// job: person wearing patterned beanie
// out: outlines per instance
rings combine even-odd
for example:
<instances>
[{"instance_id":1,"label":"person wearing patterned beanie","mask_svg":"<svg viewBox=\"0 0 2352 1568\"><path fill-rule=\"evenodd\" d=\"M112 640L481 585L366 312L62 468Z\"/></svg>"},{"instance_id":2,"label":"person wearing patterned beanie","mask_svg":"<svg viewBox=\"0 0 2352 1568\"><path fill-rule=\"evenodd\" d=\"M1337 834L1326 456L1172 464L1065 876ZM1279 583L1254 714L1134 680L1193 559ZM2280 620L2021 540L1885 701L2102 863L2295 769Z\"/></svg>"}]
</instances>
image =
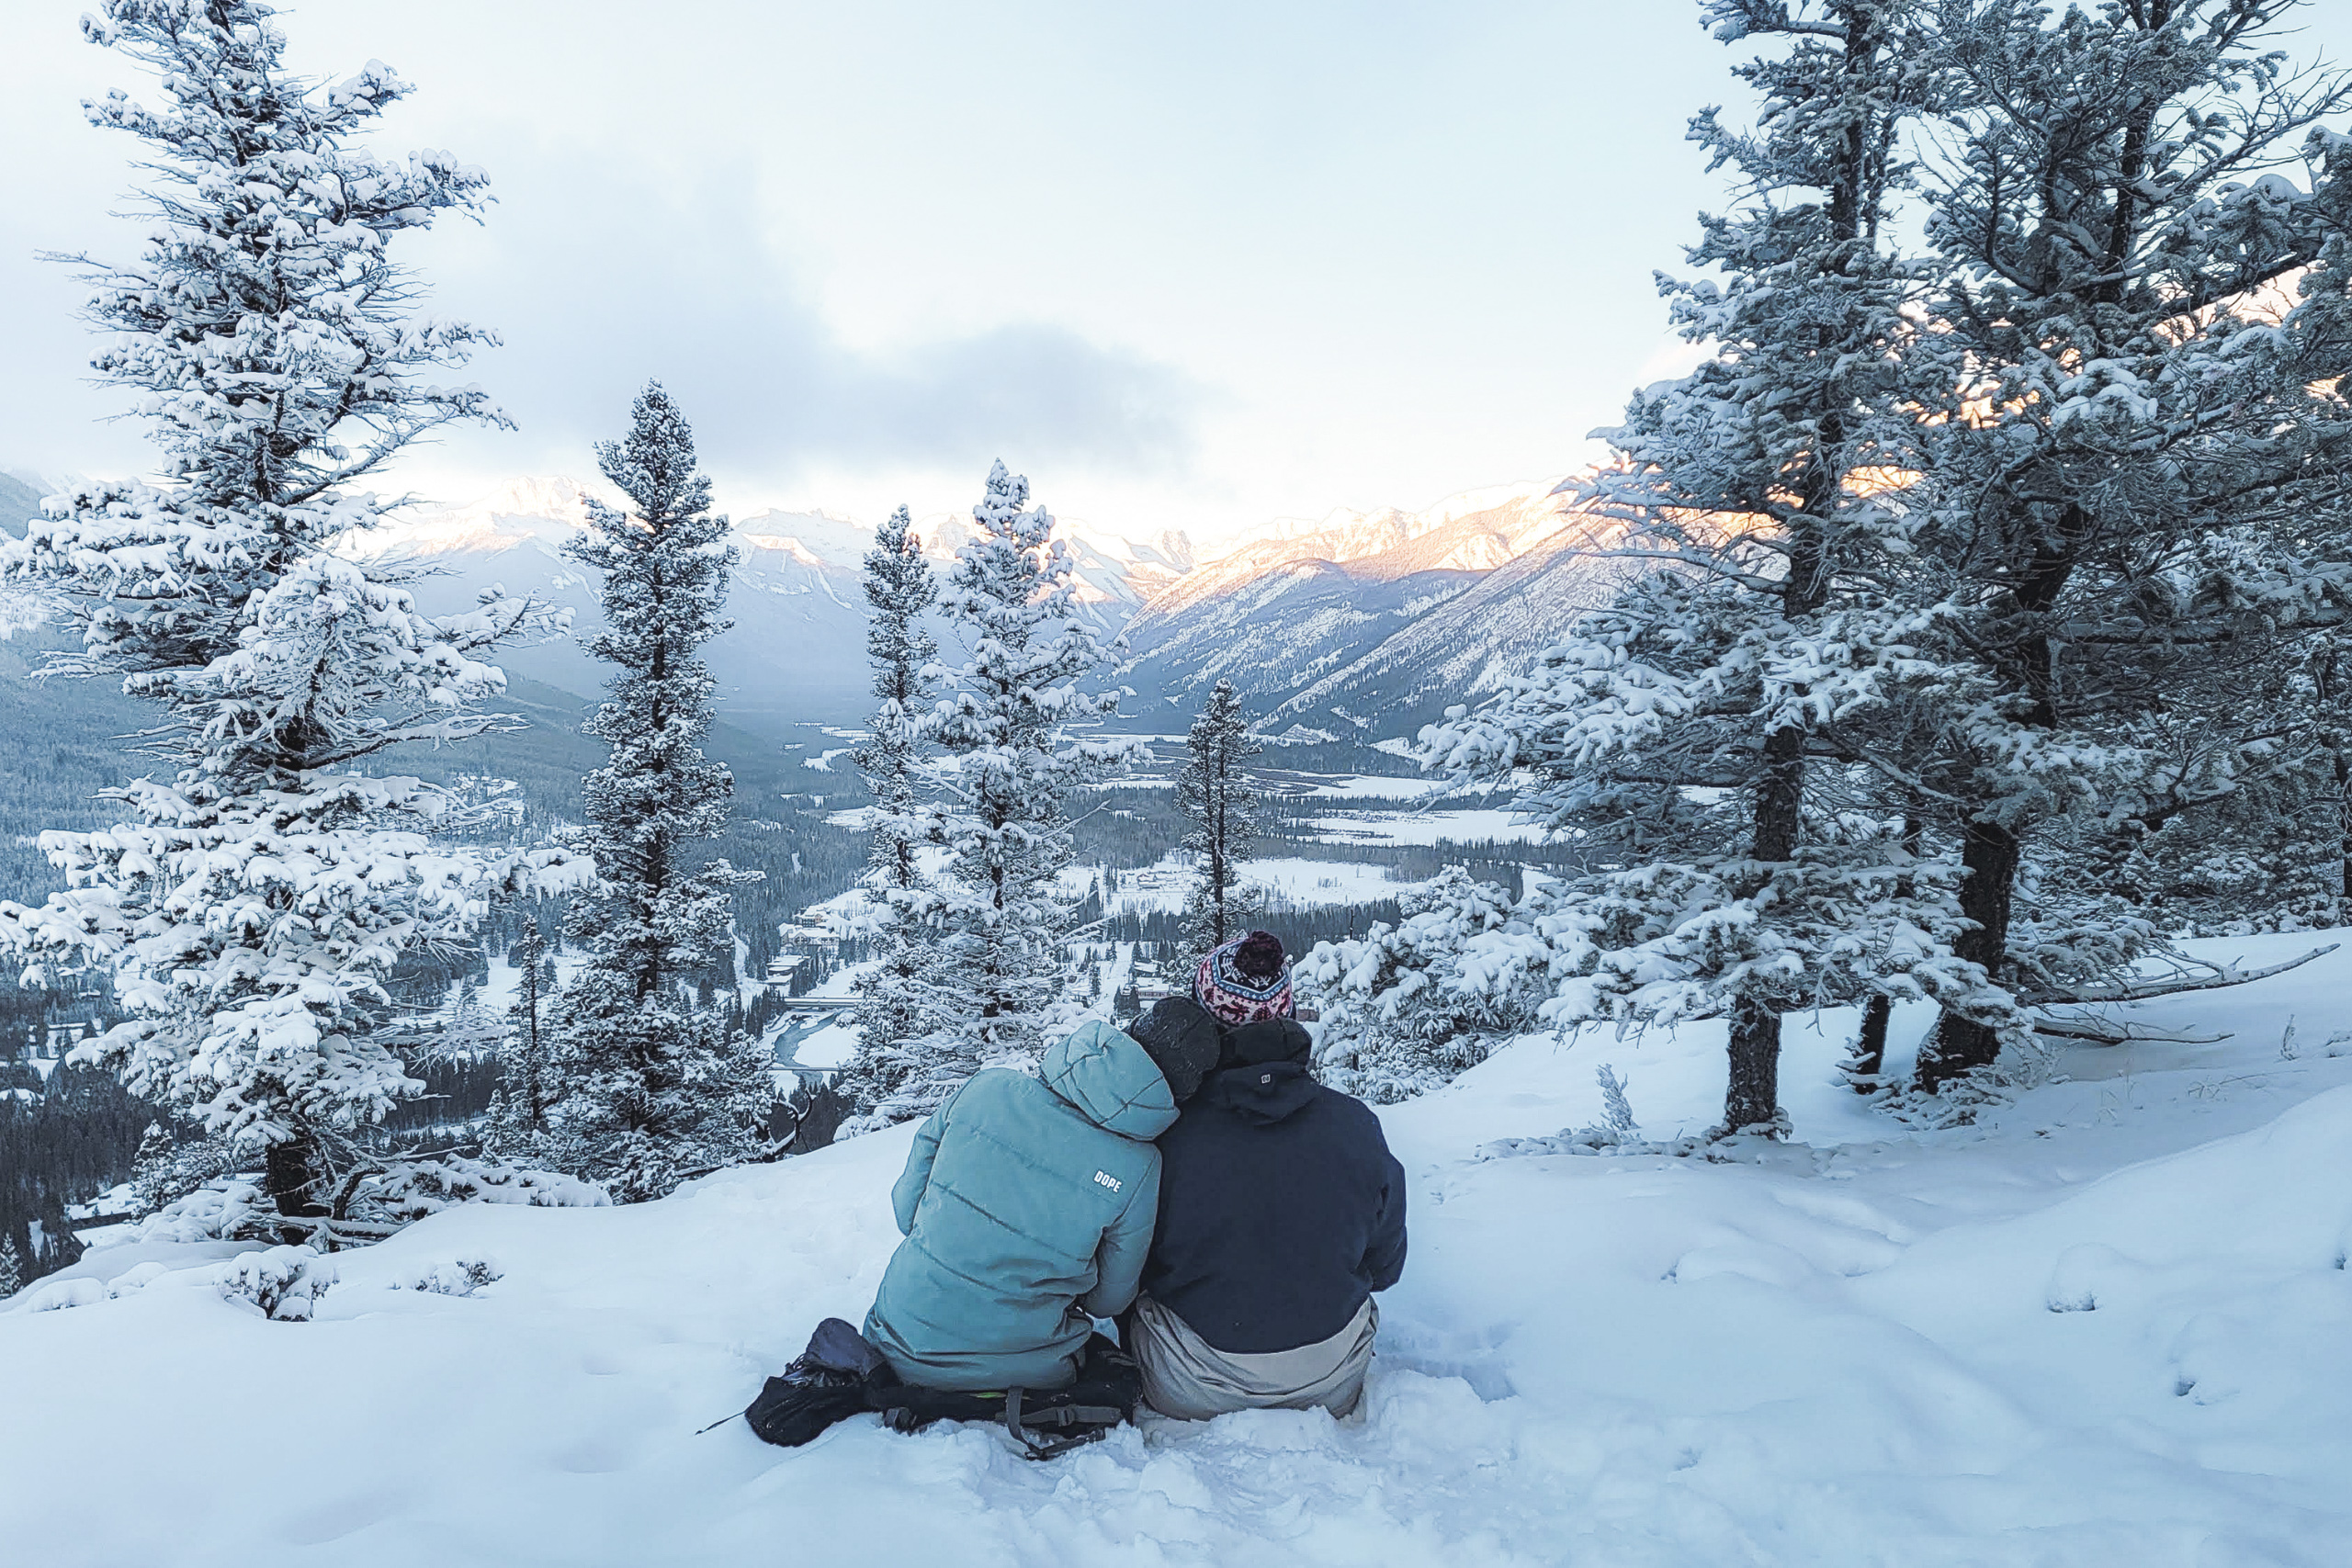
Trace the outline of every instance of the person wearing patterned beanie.
<instances>
[{"instance_id":1,"label":"person wearing patterned beanie","mask_svg":"<svg viewBox=\"0 0 2352 1568\"><path fill-rule=\"evenodd\" d=\"M1142 1373L1145 1400L1162 1415L1197 1420L1244 1408L1320 1406L1344 1416L1359 1403L1378 1325L1373 1296L1397 1282L1406 1259L1406 1179L1368 1106L1317 1082L1310 1069L1312 1039L1296 1019L1282 942L1270 932L1253 931L1210 953L1197 967L1192 1001L1171 998L1154 1010L1213 1018L1221 1041L1217 1063L1158 1141L1163 1162L1155 1233L1141 1288L1122 1336Z\"/></svg>"},{"instance_id":2,"label":"person wearing patterned beanie","mask_svg":"<svg viewBox=\"0 0 2352 1568\"><path fill-rule=\"evenodd\" d=\"M1294 1017L1295 1009L1289 969L1281 939L1267 931L1252 931L1211 951L1199 964L1193 982L1193 998L1226 1028L1236 1029L1254 1023Z\"/></svg>"}]
</instances>

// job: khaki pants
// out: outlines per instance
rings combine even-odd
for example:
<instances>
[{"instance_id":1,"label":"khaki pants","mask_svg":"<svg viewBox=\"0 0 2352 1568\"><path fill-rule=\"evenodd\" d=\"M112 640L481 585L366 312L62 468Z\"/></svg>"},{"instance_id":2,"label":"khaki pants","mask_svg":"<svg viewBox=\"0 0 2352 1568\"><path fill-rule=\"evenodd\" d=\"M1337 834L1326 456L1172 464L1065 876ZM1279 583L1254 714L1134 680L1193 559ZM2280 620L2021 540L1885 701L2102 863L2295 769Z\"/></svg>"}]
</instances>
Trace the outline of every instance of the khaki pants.
<instances>
[{"instance_id":1,"label":"khaki pants","mask_svg":"<svg viewBox=\"0 0 2352 1568\"><path fill-rule=\"evenodd\" d=\"M1315 1344L1278 1352L1244 1354L1225 1352L1207 1345L1181 1317L1147 1295L1136 1303L1128 1349L1140 1366L1145 1402L1164 1416L1198 1420L1242 1409L1327 1407L1336 1416L1348 1416L1358 1403L1371 1358L1378 1322L1377 1310L1370 1298L1340 1332Z\"/></svg>"}]
</instances>

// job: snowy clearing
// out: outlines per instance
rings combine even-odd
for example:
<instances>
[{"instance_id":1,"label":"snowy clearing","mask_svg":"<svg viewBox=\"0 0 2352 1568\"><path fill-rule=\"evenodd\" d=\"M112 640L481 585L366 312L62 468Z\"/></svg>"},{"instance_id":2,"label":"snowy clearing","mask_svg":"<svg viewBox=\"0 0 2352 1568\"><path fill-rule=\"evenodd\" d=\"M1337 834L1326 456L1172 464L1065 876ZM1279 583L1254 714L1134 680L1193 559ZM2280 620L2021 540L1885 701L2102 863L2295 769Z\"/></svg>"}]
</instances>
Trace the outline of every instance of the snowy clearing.
<instances>
[{"instance_id":1,"label":"snowy clearing","mask_svg":"<svg viewBox=\"0 0 2352 1568\"><path fill-rule=\"evenodd\" d=\"M1271 889L1276 896L1298 907L1367 902L1394 897L1416 884L1396 878L1391 867L1374 863L1272 856L1249 863L1244 880Z\"/></svg>"},{"instance_id":2,"label":"snowy clearing","mask_svg":"<svg viewBox=\"0 0 2352 1568\"><path fill-rule=\"evenodd\" d=\"M1804 1143L1752 1162L1479 1154L1496 1140L1547 1135L1597 1115L1596 1063L1615 1063L1650 1134L1702 1126L1722 1096L1721 1028L1517 1043L1442 1092L1383 1113L1413 1180L1412 1262L1384 1304L1380 1355L1362 1418L1267 1411L1196 1426L1154 1420L1050 1464L1026 1463L979 1427L899 1438L861 1418L794 1452L763 1447L738 1423L696 1438L792 1355L820 1315L862 1312L896 1237L887 1205L907 1131L707 1179L665 1201L620 1210L469 1209L431 1218L377 1248L346 1254L312 1324L269 1323L219 1294L220 1247L102 1249L0 1312L16 1418L0 1427L1 1528L27 1561L62 1562L582 1563L843 1562L1236 1564L2340 1564L2352 1520L2352 1055L2279 1054L2287 1018L2312 1042L2341 1026L2352 951L2253 987L2143 1007L2146 1021L2237 1029L2224 1044L2066 1052L2053 1081L1970 1127L1907 1134L1834 1081L1850 1013L1792 1026L1782 1090ZM252 1389L297 1390L306 1486L287 1487L271 1464L297 1410ZM402 1287L486 1261L501 1277L471 1296ZM2301 937L2197 944L2215 956L2278 957ZM1906 1050L1925 1019L1897 1019Z\"/></svg>"},{"instance_id":3,"label":"snowy clearing","mask_svg":"<svg viewBox=\"0 0 2352 1568\"><path fill-rule=\"evenodd\" d=\"M1277 900L1295 908L1373 901L1393 897L1416 884L1395 879L1393 868L1376 863L1327 861L1295 857L1272 857L1246 863L1244 883L1270 890ZM1178 912L1183 908L1199 874L1188 856L1171 853L1153 865L1117 872L1119 886L1106 900L1106 910L1113 915ZM1081 898L1103 874L1101 866L1084 865L1065 868L1058 879L1064 896Z\"/></svg>"},{"instance_id":4,"label":"snowy clearing","mask_svg":"<svg viewBox=\"0 0 2352 1568\"><path fill-rule=\"evenodd\" d=\"M831 1021L793 1038L788 1065L803 1068L831 1070L846 1066L855 1055L860 1041L854 1024Z\"/></svg>"},{"instance_id":5,"label":"snowy clearing","mask_svg":"<svg viewBox=\"0 0 2352 1568\"><path fill-rule=\"evenodd\" d=\"M1520 819L1508 808L1469 808L1392 813L1340 813L1314 818L1312 829L1323 841L1429 846L1443 842L1538 842L1545 837L1544 829L1536 824Z\"/></svg>"},{"instance_id":6,"label":"snowy clearing","mask_svg":"<svg viewBox=\"0 0 2352 1568\"><path fill-rule=\"evenodd\" d=\"M1281 773L1261 775L1261 786L1268 795L1282 798L1412 802L1453 793L1455 786L1448 778L1388 775L1332 775Z\"/></svg>"}]
</instances>

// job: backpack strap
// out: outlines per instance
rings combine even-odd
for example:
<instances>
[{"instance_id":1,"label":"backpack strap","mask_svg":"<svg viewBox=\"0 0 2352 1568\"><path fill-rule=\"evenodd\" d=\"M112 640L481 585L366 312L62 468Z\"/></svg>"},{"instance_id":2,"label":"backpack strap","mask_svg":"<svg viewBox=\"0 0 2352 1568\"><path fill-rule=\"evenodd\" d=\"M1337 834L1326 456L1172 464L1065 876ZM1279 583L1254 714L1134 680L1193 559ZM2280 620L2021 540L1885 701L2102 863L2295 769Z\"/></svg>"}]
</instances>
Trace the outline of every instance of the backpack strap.
<instances>
[{"instance_id":1,"label":"backpack strap","mask_svg":"<svg viewBox=\"0 0 2352 1568\"><path fill-rule=\"evenodd\" d=\"M916 1431L940 1420L995 1422L1001 1417L1004 1393L995 1391L958 1391L936 1390L904 1383L877 1382L867 1384L866 1407L882 1415L886 1427L901 1433Z\"/></svg>"},{"instance_id":2,"label":"backpack strap","mask_svg":"<svg viewBox=\"0 0 2352 1568\"><path fill-rule=\"evenodd\" d=\"M1125 1419L1125 1413L1114 1407L1075 1404L1056 1404L1024 1414L1024 1391L1017 1386L1006 1390L1005 1426L1029 1460L1047 1460L1076 1447L1103 1438L1111 1428ZM1049 1427L1058 1430L1062 1436L1048 1438L1040 1429Z\"/></svg>"}]
</instances>

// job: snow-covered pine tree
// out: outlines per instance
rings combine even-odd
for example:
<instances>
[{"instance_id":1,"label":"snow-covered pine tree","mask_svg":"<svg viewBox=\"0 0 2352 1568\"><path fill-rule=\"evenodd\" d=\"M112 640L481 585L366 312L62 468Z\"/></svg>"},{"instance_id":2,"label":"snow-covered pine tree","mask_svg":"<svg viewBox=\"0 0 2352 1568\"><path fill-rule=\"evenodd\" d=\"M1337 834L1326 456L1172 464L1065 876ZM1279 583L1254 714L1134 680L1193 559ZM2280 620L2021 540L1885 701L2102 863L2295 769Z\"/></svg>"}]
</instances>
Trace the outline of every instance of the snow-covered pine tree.
<instances>
[{"instance_id":1,"label":"snow-covered pine tree","mask_svg":"<svg viewBox=\"0 0 2352 1568\"><path fill-rule=\"evenodd\" d=\"M148 1122L133 1157L130 1183L135 1212L141 1215L153 1214L175 1194L166 1195L175 1141L166 1129L158 1122Z\"/></svg>"},{"instance_id":2,"label":"snow-covered pine tree","mask_svg":"<svg viewBox=\"0 0 2352 1568\"><path fill-rule=\"evenodd\" d=\"M0 1236L0 1299L11 1297L22 1288L22 1262L14 1236Z\"/></svg>"},{"instance_id":3,"label":"snow-covered pine tree","mask_svg":"<svg viewBox=\"0 0 2352 1568\"><path fill-rule=\"evenodd\" d=\"M1071 830L1063 802L1078 784L1139 754L1137 742L1074 739L1067 727L1114 714L1122 692L1083 692L1078 683L1106 667L1107 653L1076 600L1073 561L1045 507L1028 505L1028 483L996 462L974 514L977 531L959 551L941 605L970 651L949 697L938 705L927 729L950 762L940 835L951 857L937 890L936 937L925 949L920 1007L939 1021L922 1043L920 1063L864 1122L873 1125L924 1115L982 1066L1029 1059L1072 984L1066 945L1070 905L1057 881L1071 854Z\"/></svg>"},{"instance_id":4,"label":"snow-covered pine tree","mask_svg":"<svg viewBox=\"0 0 2352 1568\"><path fill-rule=\"evenodd\" d=\"M1999 1011L1978 974L1949 953L1959 929L1949 878L1922 864L1831 723L1883 704L1890 671L1903 660L1905 626L1882 612L1883 570L1904 553L1905 519L1881 498L1884 472L1911 465L1905 421L1880 416L1894 389L1913 282L1882 237L1906 173L1893 156L1899 126L1920 107L1921 86L1897 45L1917 7L1903 0L1704 0L1702 15L1724 41L1773 38L1779 51L1736 68L1761 102L1752 134L1702 113L1690 136L1742 175L1740 205L1707 220L1689 259L1723 281L1661 279L1682 334L1714 350L1691 376L1637 396L1588 499L1626 529L1613 554L1639 574L1492 706L1425 733L1427 756L1458 773L1538 775L1521 807L1589 846L1595 869L1531 928L1555 948L1553 1021L1725 1018L1730 1032L1724 1132L1777 1127L1780 1023L1784 1012L1892 991Z\"/></svg>"},{"instance_id":5,"label":"snow-covered pine tree","mask_svg":"<svg viewBox=\"0 0 2352 1568\"><path fill-rule=\"evenodd\" d=\"M2314 753L2320 776L2298 811L2312 835L2312 864L2333 870L2317 879L2334 897L2324 924L2352 924L2352 652L2340 636L2314 650L2301 673L2298 733ZM2297 282L2298 305L2287 323L2295 335L2295 353L2314 377L2337 377L2352 369L2352 180L2342 177L2342 166L2352 152L2341 139L2314 138L2332 176L2315 183L2311 199L2312 216L2323 235L2318 258ZM2320 516L2352 517L2352 462L2323 468L2315 483L2307 479L2301 499L2307 509ZM2340 380L2335 411L2342 412Z\"/></svg>"},{"instance_id":6,"label":"snow-covered pine tree","mask_svg":"<svg viewBox=\"0 0 2352 1568\"><path fill-rule=\"evenodd\" d=\"M1934 286L1905 359L1921 448L1908 493L1913 564L1886 585L1914 611L1911 745L1886 757L1940 807L1964 868L1962 954L2001 980L2051 974L2130 958L2135 911L2113 886L2032 870L2057 823L2106 825L2089 838L2113 846L2290 766L2310 739L2261 695L2264 673L2298 667L2342 623L2346 579L2343 303L2346 143L2312 130L2352 107L2352 82L2337 72L2295 69L2278 47L2297 0L2177 0L2051 12L1996 0L1941 6L1928 45L1947 96L1927 175ZM1993 1063L2001 1037L1983 1018L1944 1018L1920 1055L1920 1081L1932 1089ZM2312 164L2303 186L2284 174L2300 147ZM2294 310L2291 280L2317 262Z\"/></svg>"},{"instance_id":7,"label":"snow-covered pine tree","mask_svg":"<svg viewBox=\"0 0 2352 1568\"><path fill-rule=\"evenodd\" d=\"M130 1181L133 1211L142 1216L151 1215L234 1168L229 1151L218 1141L207 1139L183 1145L161 1122L150 1122L134 1155Z\"/></svg>"},{"instance_id":8,"label":"snow-covered pine tree","mask_svg":"<svg viewBox=\"0 0 2352 1568\"><path fill-rule=\"evenodd\" d=\"M2329 874L2318 879L2330 894L2332 906L2322 924L2352 924L2352 669L2340 644L2324 649L2314 660L2312 671L2311 739L2324 764L2321 782L2301 807L2306 819L2317 816L2313 863ZM2352 339L2347 339L2346 353L2352 355ZM2324 278L2328 269L2314 269ZM2342 499L2352 504L2352 493Z\"/></svg>"},{"instance_id":9,"label":"snow-covered pine tree","mask_svg":"<svg viewBox=\"0 0 2352 1568\"><path fill-rule=\"evenodd\" d=\"M2342 923L2346 795L2333 734L2308 722L2312 705L2277 698L2275 684L2251 670L2239 696L2277 716L2290 755L2263 760L2224 795L2188 801L2153 821L2073 815L2048 822L2031 847L2020 873L2024 931L2037 934L2061 902L2046 884L2095 886L2158 930L2215 936L2311 929ZM2185 712L2202 716L2203 705L2190 703Z\"/></svg>"},{"instance_id":10,"label":"snow-covered pine tree","mask_svg":"<svg viewBox=\"0 0 2352 1568\"><path fill-rule=\"evenodd\" d=\"M507 1010L506 1027L500 1050L500 1083L491 1110L489 1145L498 1155L539 1156L550 1129L548 1111L557 1090L551 1038L546 1025L548 979L547 945L536 920L526 919L507 958L517 973L517 996Z\"/></svg>"},{"instance_id":11,"label":"snow-covered pine tree","mask_svg":"<svg viewBox=\"0 0 2352 1568\"><path fill-rule=\"evenodd\" d=\"M1543 963L1548 955L1528 924L1545 901L1515 902L1506 887L1476 880L1459 865L1447 867L1429 885L1399 895L1400 922L1375 922L1364 937L1338 943L1320 942L1297 964L1295 978L1300 998L1319 1010L1321 1022L1314 1066L1317 1077L1329 1086L1374 1103L1391 1103L1442 1085L1481 1060L1501 1043L1537 1023L1539 1007L1551 996Z\"/></svg>"},{"instance_id":12,"label":"snow-covered pine tree","mask_svg":"<svg viewBox=\"0 0 2352 1568\"><path fill-rule=\"evenodd\" d=\"M563 1170L604 1184L620 1202L662 1197L690 1174L743 1161L757 1154L774 1089L759 1041L729 1030L724 1009L696 1005L695 980L732 952L732 887L759 878L718 860L691 868L690 852L722 830L730 808L731 775L699 749L712 719L712 679L698 649L729 625L721 615L735 553L725 517L714 515L688 424L657 382L636 399L628 436L596 447L601 471L630 502L627 514L591 499L586 531L566 543L566 554L601 574L600 601L607 626L587 643L590 653L617 667L606 700L582 728L611 746L610 761L582 781L584 828L577 839L598 865L599 887L573 901L566 936L584 953L581 968L557 993L548 1024L560 1090L548 1108L550 1155Z\"/></svg>"},{"instance_id":13,"label":"snow-covered pine tree","mask_svg":"<svg viewBox=\"0 0 2352 1568\"><path fill-rule=\"evenodd\" d=\"M866 645L876 705L865 739L852 755L875 799L865 882L871 919L865 922L873 966L859 979L858 1052L836 1086L856 1116L870 1116L915 1070L934 1021L925 1011L924 949L933 938L926 923L936 904L921 861L921 847L933 836L922 783L922 728L931 716L938 649L922 620L937 599L938 585L903 505L876 529L874 547L864 558L864 588L870 610Z\"/></svg>"},{"instance_id":14,"label":"snow-covered pine tree","mask_svg":"<svg viewBox=\"0 0 2352 1568\"><path fill-rule=\"evenodd\" d=\"M421 941L462 938L495 889L568 887L581 869L561 852L503 857L436 842L431 832L459 815L449 794L410 777L362 777L353 765L396 743L459 740L498 722L478 707L504 685L485 654L548 619L543 608L501 598L458 616L425 617L396 581L336 548L389 508L353 488L420 434L451 421L504 422L478 387L423 384L421 370L460 363L482 335L465 324L412 314L416 285L390 256L391 243L445 212L477 213L486 176L440 152L381 159L352 141L410 87L379 62L329 88L288 75L272 8L253 0L109 0L83 28L155 74L165 101L151 108L118 93L85 107L91 120L144 143L146 248L137 263L107 266L76 256L96 288L86 314L107 337L94 363L104 379L132 391L164 457L164 482L85 485L0 547L0 572L62 601L83 643L53 671L111 677L160 709L146 749L173 772L113 792L135 818L98 833L46 833L43 847L70 882L40 908L0 906L0 942L29 956L28 980L85 965L110 971L126 1018L78 1054L112 1066L134 1091L265 1163L266 1188L290 1238L316 1230L330 1142L424 1089L379 1026L391 1010L384 982L401 954Z\"/></svg>"},{"instance_id":15,"label":"snow-covered pine tree","mask_svg":"<svg viewBox=\"0 0 2352 1568\"><path fill-rule=\"evenodd\" d=\"M1220 679L1189 731L1187 755L1176 776L1175 805L1189 826L1182 848L1196 859L1197 877L1183 911L1182 947L1174 973L1182 977L1209 951L1249 931L1263 913L1263 895L1241 878L1258 833L1256 791L1246 767L1264 748L1250 732L1238 694L1229 681Z\"/></svg>"}]
</instances>

